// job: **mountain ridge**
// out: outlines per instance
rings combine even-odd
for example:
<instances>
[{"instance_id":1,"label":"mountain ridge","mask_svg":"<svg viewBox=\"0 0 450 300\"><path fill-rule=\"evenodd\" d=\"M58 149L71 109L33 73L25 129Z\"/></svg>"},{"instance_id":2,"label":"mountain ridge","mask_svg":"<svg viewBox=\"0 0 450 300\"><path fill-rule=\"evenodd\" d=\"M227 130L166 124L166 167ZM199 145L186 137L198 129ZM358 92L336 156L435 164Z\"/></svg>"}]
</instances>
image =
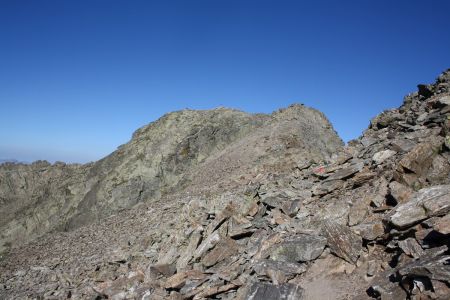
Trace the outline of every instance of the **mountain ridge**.
<instances>
[{"instance_id":1,"label":"mountain ridge","mask_svg":"<svg viewBox=\"0 0 450 300\"><path fill-rule=\"evenodd\" d=\"M140 128L134 132L130 141L107 156L95 162L84 164L66 164L58 162L53 165L45 161L38 161L31 164L13 164L0 167L0 198L11 205L2 207L1 238L2 244L25 242L51 230L70 230L89 223L93 220L106 217L115 211L132 206L145 200L159 197L170 190L179 190L178 182L182 180L188 183L191 179L185 176L191 168L195 168L213 153L219 152L234 142L243 138L259 128L262 133L278 123L285 123L285 130L297 131L289 122L306 123L300 120L280 120L279 114L293 117L297 115L316 121L325 122L323 127L317 130L327 130L332 127L322 114L315 110L296 105L292 105L284 111L278 111L271 115L261 114L248 114L239 110L220 108L209 110L183 110L166 114L154 122ZM331 145L342 146L339 138L332 131ZM261 159L272 149L260 149L260 155L254 156ZM40 174L41 178L32 175L26 177L29 172ZM317 157L326 155L326 151ZM255 143L254 149L258 148Z\"/></svg>"},{"instance_id":2,"label":"mountain ridge","mask_svg":"<svg viewBox=\"0 0 450 300\"><path fill-rule=\"evenodd\" d=\"M387 110L373 118L362 135L344 146L322 113L297 105L262 119L253 119L243 116L236 118L248 127L236 126L236 120L226 123L236 139L229 143L230 130L216 131L217 115L209 115L211 123L201 122L202 126L183 127L185 138L168 141L159 136L164 145L175 145L163 161L172 177L164 173L157 173L168 177L166 193L113 212L108 216L69 231L50 231L22 246L17 245L0 260L0 295L4 298L190 299L446 299L450 293L450 70L446 70L433 84L419 85L418 91L405 96L402 107ZM126 168L120 170L121 160L115 157L100 162L92 172L106 177L118 170L134 171L145 164L145 151L133 144L126 144L117 155L127 157L144 153L144 161L125 160ZM163 120L169 129L176 116L170 115ZM157 132L160 126L150 125L145 132ZM119 200L138 189L124 191ZM140 141L146 141L145 135L137 134ZM213 135L215 143L208 142Z\"/></svg>"}]
</instances>

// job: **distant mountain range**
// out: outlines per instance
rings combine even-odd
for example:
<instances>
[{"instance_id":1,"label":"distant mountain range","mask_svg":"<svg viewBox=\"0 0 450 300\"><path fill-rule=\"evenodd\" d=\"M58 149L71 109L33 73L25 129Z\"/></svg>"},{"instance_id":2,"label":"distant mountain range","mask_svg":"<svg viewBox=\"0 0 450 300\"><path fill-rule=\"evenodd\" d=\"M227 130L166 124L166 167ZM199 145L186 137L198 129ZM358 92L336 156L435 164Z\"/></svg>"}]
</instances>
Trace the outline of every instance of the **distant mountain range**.
<instances>
[{"instance_id":1,"label":"distant mountain range","mask_svg":"<svg viewBox=\"0 0 450 300\"><path fill-rule=\"evenodd\" d=\"M0 159L0 164L5 163L19 163L19 161L15 159Z\"/></svg>"}]
</instances>

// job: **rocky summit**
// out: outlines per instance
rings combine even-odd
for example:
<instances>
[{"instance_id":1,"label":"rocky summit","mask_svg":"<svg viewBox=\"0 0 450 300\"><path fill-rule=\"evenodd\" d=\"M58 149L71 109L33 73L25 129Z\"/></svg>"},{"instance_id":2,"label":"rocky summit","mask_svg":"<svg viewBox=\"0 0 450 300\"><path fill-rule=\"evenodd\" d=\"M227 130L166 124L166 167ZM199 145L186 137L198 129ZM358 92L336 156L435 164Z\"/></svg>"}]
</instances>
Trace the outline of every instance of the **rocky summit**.
<instances>
[{"instance_id":1,"label":"rocky summit","mask_svg":"<svg viewBox=\"0 0 450 300\"><path fill-rule=\"evenodd\" d=\"M53 164L43 161L27 164L9 162L0 164L0 299L372 299L450 299L450 70L446 70L433 84L420 84L417 91L406 96L400 108L385 111L374 118L362 136L344 145L322 113L302 105L294 105L270 114L251 114L223 108L205 111L185 110L168 114L135 132L131 141L100 161L83 165Z\"/></svg>"}]
</instances>

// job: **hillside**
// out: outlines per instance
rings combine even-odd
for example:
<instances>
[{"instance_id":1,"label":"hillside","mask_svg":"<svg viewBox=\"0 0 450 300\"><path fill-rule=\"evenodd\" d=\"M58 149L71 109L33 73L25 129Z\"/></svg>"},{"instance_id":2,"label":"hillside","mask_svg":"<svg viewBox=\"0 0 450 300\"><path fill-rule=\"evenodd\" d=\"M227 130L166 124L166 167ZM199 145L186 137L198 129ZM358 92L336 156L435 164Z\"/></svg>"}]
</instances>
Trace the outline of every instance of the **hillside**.
<instances>
[{"instance_id":1,"label":"hillside","mask_svg":"<svg viewBox=\"0 0 450 300\"><path fill-rule=\"evenodd\" d=\"M186 188L197 193L203 190L222 192L231 188L241 176L251 176L260 168L276 169L280 163L295 163L302 157L319 160L328 157L343 145L323 115L317 111L299 105L295 105L271 115L253 115L230 109L220 108L208 111L186 110L167 114L155 122L141 128L134 133L131 141L100 161L84 165L50 164L44 161L39 161L32 164L4 164L0 166L0 251L29 241L51 231L69 231L143 202L150 202L175 192L179 193Z\"/></svg>"},{"instance_id":2,"label":"hillside","mask_svg":"<svg viewBox=\"0 0 450 300\"><path fill-rule=\"evenodd\" d=\"M69 165L38 162L30 165L6 164L0 166L1 236L3 255L0 262L0 298L87 299L369 299L448 299L450 286L450 70L446 70L432 85L419 85L419 90L406 96L400 108L385 111L371 120L369 127L362 136L344 146L323 114L301 105L294 105L269 115L253 115L222 108L209 111L182 111L168 114L135 132L130 142L100 161L86 165Z\"/></svg>"}]
</instances>

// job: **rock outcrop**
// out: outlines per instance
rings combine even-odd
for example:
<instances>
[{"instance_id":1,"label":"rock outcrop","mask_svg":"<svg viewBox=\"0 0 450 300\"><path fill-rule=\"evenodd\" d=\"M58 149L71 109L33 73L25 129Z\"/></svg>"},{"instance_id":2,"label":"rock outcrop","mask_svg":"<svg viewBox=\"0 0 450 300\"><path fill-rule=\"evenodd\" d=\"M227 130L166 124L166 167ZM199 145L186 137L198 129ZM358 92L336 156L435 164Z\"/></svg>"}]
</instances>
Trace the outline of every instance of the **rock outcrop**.
<instances>
[{"instance_id":1,"label":"rock outcrop","mask_svg":"<svg viewBox=\"0 0 450 300\"><path fill-rule=\"evenodd\" d=\"M29 165L11 163L0 165L0 252L12 246L24 243L51 231L69 231L110 215L122 209L128 209L139 203L160 198L164 195L179 192L186 188L198 193L202 189L212 193L214 189L220 191L226 190L242 176L251 176L257 168L278 169L283 164L293 164L301 157L318 160L328 157L342 147L342 143L322 113L299 105L295 105L270 115L252 115L239 111L222 108L206 111L185 110L168 114L135 132L130 142L119 147L117 151L97 162L84 165L67 165L63 163L50 164L44 161L39 161Z\"/></svg>"},{"instance_id":2,"label":"rock outcrop","mask_svg":"<svg viewBox=\"0 0 450 300\"><path fill-rule=\"evenodd\" d=\"M419 91L406 96L400 108L386 111L374 118L362 136L344 147L320 113L298 105L270 115L244 116L248 127L239 126L234 139L222 143L199 139L192 158L185 162L175 160L180 152L169 150L176 156L164 159L167 181L161 176L154 179L159 188L132 208L120 211L115 206L108 217L68 232L50 232L22 246L13 247L0 261L0 298L11 298L209 299L447 299L450 292L450 116L450 69L430 85L419 85ZM125 160L107 158L95 164L84 166L46 166L57 173L61 182L71 177L59 169L66 169L86 181L93 173L102 175L98 189L94 190L93 211L104 207L100 196L111 175L105 170L139 170L146 161L128 163L129 168L119 168ZM136 134L130 143L118 150L128 157L143 144L136 137L146 133L155 123ZM166 149L185 149L185 137ZM3 168L38 168L39 163L30 166L3 166ZM129 195L125 188L115 200ZM143 190L152 191L153 184ZM107 215L93 214L95 218Z\"/></svg>"}]
</instances>

